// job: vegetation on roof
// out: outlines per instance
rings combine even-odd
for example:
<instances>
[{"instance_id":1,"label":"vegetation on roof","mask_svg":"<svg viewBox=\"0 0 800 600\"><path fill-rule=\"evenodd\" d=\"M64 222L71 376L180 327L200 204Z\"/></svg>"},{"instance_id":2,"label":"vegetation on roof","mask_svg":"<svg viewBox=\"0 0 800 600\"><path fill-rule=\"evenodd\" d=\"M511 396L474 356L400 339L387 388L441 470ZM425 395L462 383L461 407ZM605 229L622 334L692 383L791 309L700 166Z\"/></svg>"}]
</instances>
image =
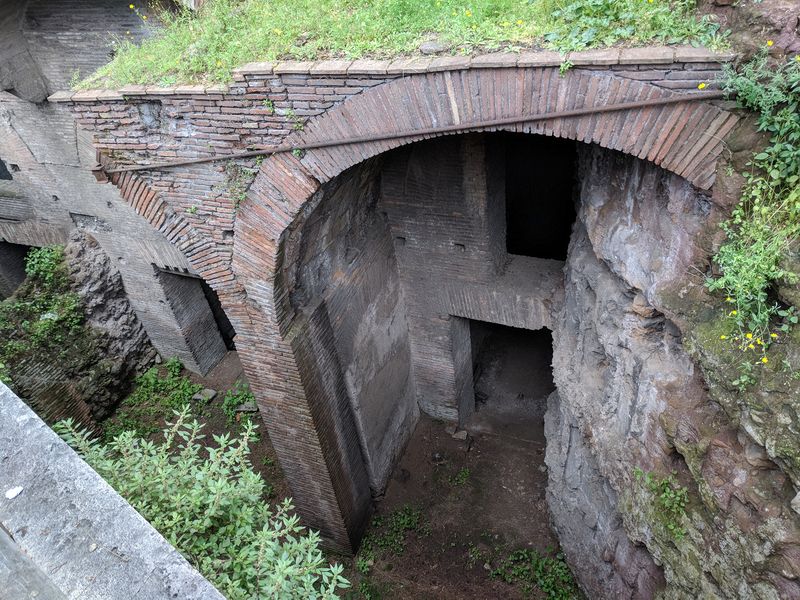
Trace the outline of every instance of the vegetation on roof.
<instances>
[{"instance_id":1,"label":"vegetation on roof","mask_svg":"<svg viewBox=\"0 0 800 600\"><path fill-rule=\"evenodd\" d=\"M619 44L688 43L719 48L725 38L711 17L694 15L695 0L436 0L422 2L418 0L209 0L198 13L151 8L159 14L160 30L139 45L127 39L114 39L115 58L78 87L118 87L125 84L169 84L228 81L233 68L249 62L300 59L387 57L418 54L421 43L433 41L442 46L445 53L455 54L528 48L547 48L564 52ZM136 0L128 6L147 22L142 0Z\"/></svg>"}]
</instances>

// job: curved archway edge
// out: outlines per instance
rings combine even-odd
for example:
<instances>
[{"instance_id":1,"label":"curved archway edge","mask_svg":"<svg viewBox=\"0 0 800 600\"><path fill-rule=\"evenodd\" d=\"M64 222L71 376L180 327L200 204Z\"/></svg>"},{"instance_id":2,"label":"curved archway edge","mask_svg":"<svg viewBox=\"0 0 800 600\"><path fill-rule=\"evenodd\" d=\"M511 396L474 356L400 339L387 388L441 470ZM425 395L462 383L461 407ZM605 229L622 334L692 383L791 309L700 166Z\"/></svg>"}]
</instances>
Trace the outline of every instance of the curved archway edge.
<instances>
[{"instance_id":1,"label":"curved archway edge","mask_svg":"<svg viewBox=\"0 0 800 600\"><path fill-rule=\"evenodd\" d=\"M322 376L309 366L313 353L314 335L282 336L280 327L290 308L281 281L282 239L286 231L294 227L306 204L323 184L355 165L394 148L438 135L427 134L391 140L309 150L304 156L277 154L265 160L236 217L233 254L220 253L183 217L170 210L156 192L141 193L145 185L136 175L114 176L113 181L139 212L189 256L191 264L217 292L237 332L237 347L298 507L307 524L320 531L328 547L350 552L357 544L370 512L370 491L364 462L353 446L357 433L348 407L331 402ZM417 130L674 96L676 92L647 83L614 76L613 72L572 70L562 77L558 68L533 67L432 72L407 76L367 89L311 120L287 142L304 143ZM476 128L471 131L501 130L558 137L596 144L648 160L706 190L712 187L724 139L737 122L737 116L707 102L694 102L516 124L499 128Z\"/></svg>"}]
</instances>

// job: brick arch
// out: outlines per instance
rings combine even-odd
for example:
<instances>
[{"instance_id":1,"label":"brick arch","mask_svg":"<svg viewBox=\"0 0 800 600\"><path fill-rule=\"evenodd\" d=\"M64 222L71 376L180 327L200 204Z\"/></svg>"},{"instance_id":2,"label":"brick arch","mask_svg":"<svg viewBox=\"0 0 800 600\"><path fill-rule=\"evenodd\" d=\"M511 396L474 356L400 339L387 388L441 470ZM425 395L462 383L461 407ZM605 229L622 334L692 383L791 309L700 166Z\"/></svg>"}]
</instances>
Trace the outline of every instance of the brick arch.
<instances>
[{"instance_id":1,"label":"brick arch","mask_svg":"<svg viewBox=\"0 0 800 600\"><path fill-rule=\"evenodd\" d=\"M251 382L300 512L308 524L320 530L328 546L347 551L356 547L369 513L369 492L363 460L347 445L356 435L349 409L326 397L324 375L302 367L315 352L313 336L280 331L291 310L281 272L284 232L299 226L305 206L321 186L354 165L394 148L438 135L427 134L386 141L377 141L309 150L301 159L291 154L273 155L264 162L236 219L233 270L246 291L251 325L241 333L247 346L244 359L250 366ZM311 143L346 138L367 137L535 114L668 97L676 93L653 85L594 72L572 71L561 77L557 68L516 68L433 72L405 77L379 85L351 98L310 121L292 140L296 143ZM713 185L717 160L723 148L722 139L738 120L734 115L706 102L693 102L513 125L495 129L476 127L470 131L502 130L560 137L599 145L648 160L684 177L700 189L708 189Z\"/></svg>"}]
</instances>

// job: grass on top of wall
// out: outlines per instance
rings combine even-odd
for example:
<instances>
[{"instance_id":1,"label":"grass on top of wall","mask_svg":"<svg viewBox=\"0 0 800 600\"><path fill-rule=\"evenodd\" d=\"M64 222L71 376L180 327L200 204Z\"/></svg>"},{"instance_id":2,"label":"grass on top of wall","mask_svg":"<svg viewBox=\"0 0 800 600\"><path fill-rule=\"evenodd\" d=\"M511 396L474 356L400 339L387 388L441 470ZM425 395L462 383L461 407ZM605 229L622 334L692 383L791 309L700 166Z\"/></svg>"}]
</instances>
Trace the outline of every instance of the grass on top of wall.
<instances>
[{"instance_id":1,"label":"grass on top of wall","mask_svg":"<svg viewBox=\"0 0 800 600\"><path fill-rule=\"evenodd\" d=\"M385 57L417 54L422 41L435 39L446 46L450 54L543 47L563 52L618 44L687 43L717 47L724 45L724 36L710 17L696 17L695 0L394 0L209 0L196 15L187 10L169 12L153 8L160 16L159 30L139 46L123 38L114 40L115 58L78 87L117 87L124 84L162 84L228 81L232 69L247 62L286 59ZM136 0L128 6L147 22L145 3Z\"/></svg>"}]
</instances>

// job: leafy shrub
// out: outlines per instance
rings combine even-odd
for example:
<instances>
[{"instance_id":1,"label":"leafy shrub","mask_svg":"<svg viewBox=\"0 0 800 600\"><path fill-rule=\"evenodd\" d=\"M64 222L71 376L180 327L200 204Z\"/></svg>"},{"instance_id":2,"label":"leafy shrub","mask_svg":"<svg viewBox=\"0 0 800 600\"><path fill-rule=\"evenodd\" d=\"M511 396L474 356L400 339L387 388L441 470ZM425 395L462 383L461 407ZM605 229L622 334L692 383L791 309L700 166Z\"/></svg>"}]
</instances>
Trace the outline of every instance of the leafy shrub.
<instances>
[{"instance_id":1,"label":"leafy shrub","mask_svg":"<svg viewBox=\"0 0 800 600\"><path fill-rule=\"evenodd\" d=\"M85 319L79 297L69 289L69 279L62 246L50 246L30 250L25 258L27 278L13 296L0 303L0 360L9 367L21 355L42 354L49 350L67 351L84 330Z\"/></svg>"},{"instance_id":2,"label":"leafy shrub","mask_svg":"<svg viewBox=\"0 0 800 600\"><path fill-rule=\"evenodd\" d=\"M183 407L164 431L164 442L156 443L139 438L131 431L122 433L103 446L69 421L58 423L55 429L85 460L230 600L248 600L253 598L296 599L336 599L336 589L348 587L340 565L328 565L319 549L319 535L301 527L288 499L274 508L263 502L265 483L249 463L249 441L255 427L249 423L234 440L228 435L214 436L215 447L203 445L202 426L190 418L190 407Z\"/></svg>"},{"instance_id":3,"label":"leafy shrub","mask_svg":"<svg viewBox=\"0 0 800 600\"><path fill-rule=\"evenodd\" d=\"M785 254L800 233L800 61L796 57L776 66L771 64L765 48L738 71L728 66L725 75L725 90L736 95L739 105L757 112L759 129L770 134L769 147L753 156L750 162L743 194L730 219L722 226L728 237L715 258L722 275L706 282L710 290L724 290L731 307L728 314L738 330L732 337L743 351L758 351L762 357L760 362L766 363L766 350L781 330L786 332L797 320L793 307L783 307L770 297L771 288L778 282L797 283L798 275L785 269L783 262Z\"/></svg>"},{"instance_id":4,"label":"leafy shrub","mask_svg":"<svg viewBox=\"0 0 800 600\"><path fill-rule=\"evenodd\" d=\"M553 23L544 38L553 47L564 52L602 46L610 46L621 40L632 42L648 42L675 43L695 41L708 46L721 46L723 37L719 33L719 24L707 16L698 19L693 16L695 2L691 0L681 0L676 2L632 0L573 0L566 3L558 3L558 8L553 11Z\"/></svg>"}]
</instances>

